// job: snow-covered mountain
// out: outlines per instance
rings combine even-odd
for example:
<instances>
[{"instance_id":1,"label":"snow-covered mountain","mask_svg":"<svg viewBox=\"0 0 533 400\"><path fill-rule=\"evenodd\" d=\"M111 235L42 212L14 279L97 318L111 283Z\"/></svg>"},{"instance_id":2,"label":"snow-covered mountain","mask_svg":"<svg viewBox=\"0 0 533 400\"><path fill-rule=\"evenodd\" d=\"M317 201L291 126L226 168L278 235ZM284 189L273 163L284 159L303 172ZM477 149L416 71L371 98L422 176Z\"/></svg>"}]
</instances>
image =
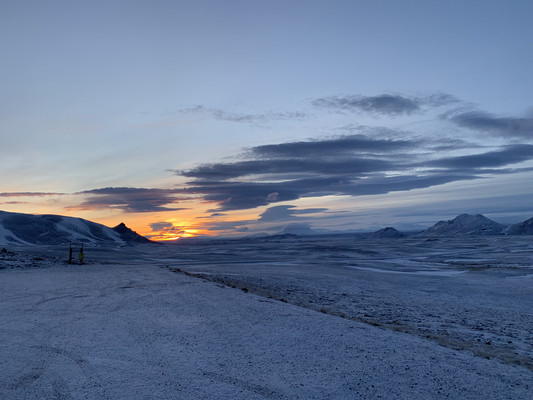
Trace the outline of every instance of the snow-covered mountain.
<instances>
[{"instance_id":1,"label":"snow-covered mountain","mask_svg":"<svg viewBox=\"0 0 533 400\"><path fill-rule=\"evenodd\" d=\"M452 220L444 221L440 221L420 234L424 236L459 236L482 235L496 235L503 234L506 226L495 222L480 214L470 215L472 214L461 214Z\"/></svg>"},{"instance_id":2,"label":"snow-covered mountain","mask_svg":"<svg viewBox=\"0 0 533 400\"><path fill-rule=\"evenodd\" d=\"M82 219L57 215L35 215L0 211L0 245L14 244L29 245L58 245L78 242L95 245L122 245L140 241L139 239L134 240L136 233L126 234L120 230L113 229L97 223Z\"/></svg>"},{"instance_id":3,"label":"snow-covered mountain","mask_svg":"<svg viewBox=\"0 0 533 400\"><path fill-rule=\"evenodd\" d=\"M521 223L514 224L509 226L505 231L506 234L519 235L533 235L533 218L531 218Z\"/></svg>"},{"instance_id":4,"label":"snow-covered mountain","mask_svg":"<svg viewBox=\"0 0 533 400\"><path fill-rule=\"evenodd\" d=\"M382 238L386 239L393 238L399 238L407 236L393 227L387 227L376 231L369 235L370 240L371 239L378 239Z\"/></svg>"},{"instance_id":5,"label":"snow-covered mountain","mask_svg":"<svg viewBox=\"0 0 533 400\"><path fill-rule=\"evenodd\" d=\"M284 227L278 234L279 235L287 235L287 234L291 235L304 236L314 235L318 234L307 224L303 223L293 223Z\"/></svg>"}]
</instances>

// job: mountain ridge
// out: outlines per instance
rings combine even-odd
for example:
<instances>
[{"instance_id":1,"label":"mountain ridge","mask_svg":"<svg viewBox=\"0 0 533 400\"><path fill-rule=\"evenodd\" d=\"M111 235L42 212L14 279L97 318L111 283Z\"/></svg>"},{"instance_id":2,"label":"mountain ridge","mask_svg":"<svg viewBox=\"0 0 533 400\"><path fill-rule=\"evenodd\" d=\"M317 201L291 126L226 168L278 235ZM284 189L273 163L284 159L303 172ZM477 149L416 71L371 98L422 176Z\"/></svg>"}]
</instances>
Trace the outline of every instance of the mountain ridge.
<instances>
[{"instance_id":1,"label":"mountain ridge","mask_svg":"<svg viewBox=\"0 0 533 400\"><path fill-rule=\"evenodd\" d=\"M120 246L147 243L157 243L138 234L129 228L122 222L113 228L80 218L48 214L38 215L0 211L0 245L59 245L77 242L93 245L101 245ZM407 237L415 235L421 237L452 237L498 235L533 235L533 217L521 223L508 225L500 224L480 214L461 214L453 219L445 221L440 221L429 228L417 233L405 233L389 227L370 233L366 237L373 239L386 239ZM289 224L277 235L290 237L311 236L319 236L321 233L315 231L306 224ZM265 234L262 238L267 238L272 235Z\"/></svg>"},{"instance_id":2,"label":"mountain ridge","mask_svg":"<svg viewBox=\"0 0 533 400\"><path fill-rule=\"evenodd\" d=\"M509 226L505 231L506 234L517 235L533 235L533 217L521 223L520 223L509 225Z\"/></svg>"},{"instance_id":3,"label":"mountain ridge","mask_svg":"<svg viewBox=\"0 0 533 400\"><path fill-rule=\"evenodd\" d=\"M488 218L481 214L461 214L451 220L440 221L431 227L421 232L419 235L424 236L465 236L488 235L498 235L503 234L507 226L496 222Z\"/></svg>"},{"instance_id":4,"label":"mountain ridge","mask_svg":"<svg viewBox=\"0 0 533 400\"><path fill-rule=\"evenodd\" d=\"M49 214L38 215L0 211L0 245L62 245L77 242L92 245L103 245L118 246L130 244L151 242L123 225L118 231L101 224L80 218Z\"/></svg>"}]
</instances>

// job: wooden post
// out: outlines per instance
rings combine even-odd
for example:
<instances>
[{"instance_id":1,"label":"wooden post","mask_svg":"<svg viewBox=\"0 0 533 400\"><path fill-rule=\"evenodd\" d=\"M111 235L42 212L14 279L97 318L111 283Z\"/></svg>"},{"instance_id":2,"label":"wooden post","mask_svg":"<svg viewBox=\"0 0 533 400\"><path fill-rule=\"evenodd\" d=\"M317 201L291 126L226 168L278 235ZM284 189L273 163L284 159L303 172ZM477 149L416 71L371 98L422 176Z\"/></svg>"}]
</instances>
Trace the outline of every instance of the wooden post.
<instances>
[{"instance_id":1,"label":"wooden post","mask_svg":"<svg viewBox=\"0 0 533 400\"><path fill-rule=\"evenodd\" d=\"M83 264L84 260L84 255L83 246L83 242L80 249L79 258L80 265L81 264Z\"/></svg>"}]
</instances>

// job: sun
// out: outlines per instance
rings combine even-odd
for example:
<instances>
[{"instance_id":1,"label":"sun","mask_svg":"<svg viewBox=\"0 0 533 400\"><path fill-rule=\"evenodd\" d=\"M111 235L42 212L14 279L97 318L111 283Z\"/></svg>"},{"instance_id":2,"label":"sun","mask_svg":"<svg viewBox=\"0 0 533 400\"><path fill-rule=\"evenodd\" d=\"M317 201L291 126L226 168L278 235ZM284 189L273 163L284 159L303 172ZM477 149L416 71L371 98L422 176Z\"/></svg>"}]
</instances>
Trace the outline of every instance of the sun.
<instances>
[{"instance_id":1,"label":"sun","mask_svg":"<svg viewBox=\"0 0 533 400\"><path fill-rule=\"evenodd\" d=\"M198 229L193 229L185 228L187 229L180 228L179 233L171 230L167 231L161 231L157 234L151 236L151 239L157 241L176 241L183 238L188 238L197 236L203 233Z\"/></svg>"}]
</instances>

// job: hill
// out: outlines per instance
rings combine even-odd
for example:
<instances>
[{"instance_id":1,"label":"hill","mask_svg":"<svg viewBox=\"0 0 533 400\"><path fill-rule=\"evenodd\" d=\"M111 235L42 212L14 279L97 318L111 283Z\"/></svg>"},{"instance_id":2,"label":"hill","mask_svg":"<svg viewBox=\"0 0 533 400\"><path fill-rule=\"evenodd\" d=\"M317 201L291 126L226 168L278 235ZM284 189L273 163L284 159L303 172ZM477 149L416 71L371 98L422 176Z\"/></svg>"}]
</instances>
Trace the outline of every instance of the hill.
<instances>
[{"instance_id":1,"label":"hill","mask_svg":"<svg viewBox=\"0 0 533 400\"><path fill-rule=\"evenodd\" d=\"M303 236L316 235L317 233L313 230L312 230L308 224L302 223L293 223L284 227L277 235L288 235Z\"/></svg>"},{"instance_id":2,"label":"hill","mask_svg":"<svg viewBox=\"0 0 533 400\"><path fill-rule=\"evenodd\" d=\"M382 229L381 229L370 234L368 238L373 239L378 239L385 238L383 239L397 238L401 238L407 236L393 227L387 227Z\"/></svg>"},{"instance_id":3,"label":"hill","mask_svg":"<svg viewBox=\"0 0 533 400\"><path fill-rule=\"evenodd\" d=\"M462 236L485 235L496 235L503 234L506 226L495 222L480 214L470 215L472 214L461 214L452 220L444 221L440 221L433 226L422 232L420 235L425 236Z\"/></svg>"},{"instance_id":4,"label":"hill","mask_svg":"<svg viewBox=\"0 0 533 400\"><path fill-rule=\"evenodd\" d=\"M125 227L133 234L125 232L122 227L122 232L117 231L103 225L79 218L56 215L35 215L0 211L0 245L58 245L79 242L94 245L122 245L142 242L139 235Z\"/></svg>"},{"instance_id":5,"label":"hill","mask_svg":"<svg viewBox=\"0 0 533 400\"><path fill-rule=\"evenodd\" d=\"M533 235L533 218L531 218L521 223L514 224L509 226L505 231L506 234L519 235Z\"/></svg>"}]
</instances>

